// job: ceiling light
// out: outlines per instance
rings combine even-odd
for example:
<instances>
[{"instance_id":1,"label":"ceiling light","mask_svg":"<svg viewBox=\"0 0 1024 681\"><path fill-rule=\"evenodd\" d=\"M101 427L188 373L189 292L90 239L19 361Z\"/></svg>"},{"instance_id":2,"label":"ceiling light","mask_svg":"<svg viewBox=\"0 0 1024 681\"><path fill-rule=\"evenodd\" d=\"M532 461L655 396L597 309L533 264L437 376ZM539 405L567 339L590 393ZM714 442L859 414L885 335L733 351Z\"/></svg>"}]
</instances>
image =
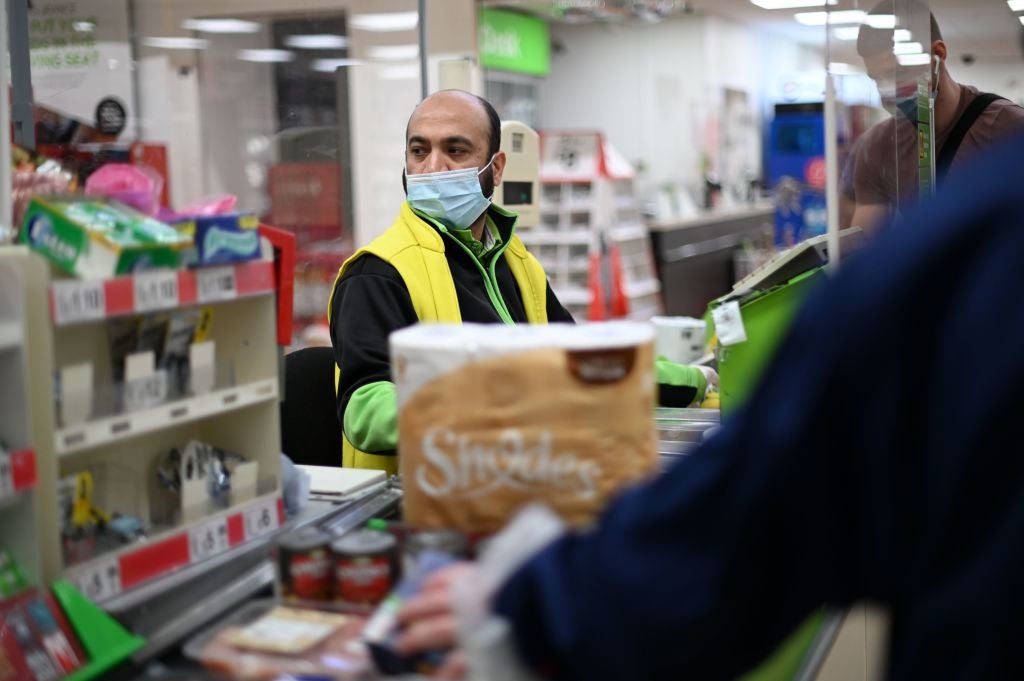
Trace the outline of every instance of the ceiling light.
<instances>
[{"instance_id":1,"label":"ceiling light","mask_svg":"<svg viewBox=\"0 0 1024 681\"><path fill-rule=\"evenodd\" d=\"M1024 16L1020 16L1022 17L1019 17L1021 24L1024 25Z\"/></svg>"},{"instance_id":2,"label":"ceiling light","mask_svg":"<svg viewBox=\"0 0 1024 681\"><path fill-rule=\"evenodd\" d=\"M895 29L896 25L896 16L889 14L880 14L876 15L868 15L863 22L875 29Z\"/></svg>"},{"instance_id":3,"label":"ceiling light","mask_svg":"<svg viewBox=\"0 0 1024 681\"><path fill-rule=\"evenodd\" d=\"M228 34L239 33L254 33L260 31L260 24L252 21L247 21L236 19L226 18L224 19L188 19L182 22L182 27L188 30L194 30L199 32Z\"/></svg>"},{"instance_id":4,"label":"ceiling light","mask_svg":"<svg viewBox=\"0 0 1024 681\"><path fill-rule=\"evenodd\" d=\"M915 53L917 54L897 55L897 61L902 66L915 66L928 65L931 61L930 55L922 53Z\"/></svg>"},{"instance_id":5,"label":"ceiling light","mask_svg":"<svg viewBox=\"0 0 1024 681\"><path fill-rule=\"evenodd\" d=\"M923 49L921 43L917 42L900 42L894 44L893 54L898 55L906 55L923 53Z\"/></svg>"},{"instance_id":6,"label":"ceiling light","mask_svg":"<svg viewBox=\"0 0 1024 681\"><path fill-rule=\"evenodd\" d=\"M335 72L337 69L352 66L358 66L364 64L363 60L353 59L318 59L313 61L311 66L313 70L320 72L331 73Z\"/></svg>"},{"instance_id":7,"label":"ceiling light","mask_svg":"<svg viewBox=\"0 0 1024 681\"><path fill-rule=\"evenodd\" d=\"M847 24L858 24L862 22L866 16L865 12L858 10L845 10L847 11L817 12L805 12L795 14L795 19L802 24L812 26Z\"/></svg>"},{"instance_id":8,"label":"ceiling light","mask_svg":"<svg viewBox=\"0 0 1024 681\"><path fill-rule=\"evenodd\" d=\"M206 49L209 45L209 41L204 39L185 37L144 37L141 42L144 46L161 49L174 49L189 50Z\"/></svg>"},{"instance_id":9,"label":"ceiling light","mask_svg":"<svg viewBox=\"0 0 1024 681\"><path fill-rule=\"evenodd\" d=\"M286 46L298 49L316 50L319 49L345 49L348 45L348 40L345 36L330 34L310 34L308 35L295 35L289 36L284 40Z\"/></svg>"},{"instance_id":10,"label":"ceiling light","mask_svg":"<svg viewBox=\"0 0 1024 681\"><path fill-rule=\"evenodd\" d=\"M416 44L399 45L372 46L367 49L367 56L372 59L387 61L399 61L419 58L419 46Z\"/></svg>"},{"instance_id":11,"label":"ceiling light","mask_svg":"<svg viewBox=\"0 0 1024 681\"><path fill-rule=\"evenodd\" d=\"M907 29L895 29L894 31L893 38L894 42L907 42L911 41L912 37L911 31Z\"/></svg>"},{"instance_id":12,"label":"ceiling light","mask_svg":"<svg viewBox=\"0 0 1024 681\"><path fill-rule=\"evenodd\" d=\"M836 39L844 41L853 41L858 39L860 28L859 26L844 26L840 27L833 28L833 34Z\"/></svg>"},{"instance_id":13,"label":"ceiling light","mask_svg":"<svg viewBox=\"0 0 1024 681\"><path fill-rule=\"evenodd\" d=\"M351 28L374 32L388 32L410 30L414 29L418 24L419 19L417 11L402 12L357 14L350 17L348 23Z\"/></svg>"},{"instance_id":14,"label":"ceiling light","mask_svg":"<svg viewBox=\"0 0 1024 681\"><path fill-rule=\"evenodd\" d=\"M244 49L238 51L237 56L240 60L258 63L283 63L293 61L295 56L291 51L276 49Z\"/></svg>"},{"instance_id":15,"label":"ceiling light","mask_svg":"<svg viewBox=\"0 0 1024 681\"><path fill-rule=\"evenodd\" d=\"M412 64L397 66L393 65L380 68L379 75L380 78L390 80L402 80L419 78L420 74L419 64L414 63Z\"/></svg>"},{"instance_id":16,"label":"ceiling light","mask_svg":"<svg viewBox=\"0 0 1024 681\"><path fill-rule=\"evenodd\" d=\"M1024 11L1024 0L1007 0L1007 3L1011 11L1015 12L1019 12Z\"/></svg>"},{"instance_id":17,"label":"ceiling light","mask_svg":"<svg viewBox=\"0 0 1024 681\"><path fill-rule=\"evenodd\" d=\"M770 10L777 9L789 9L811 7L818 7L836 4L836 0L797 0L751 0L752 4L762 8Z\"/></svg>"}]
</instances>

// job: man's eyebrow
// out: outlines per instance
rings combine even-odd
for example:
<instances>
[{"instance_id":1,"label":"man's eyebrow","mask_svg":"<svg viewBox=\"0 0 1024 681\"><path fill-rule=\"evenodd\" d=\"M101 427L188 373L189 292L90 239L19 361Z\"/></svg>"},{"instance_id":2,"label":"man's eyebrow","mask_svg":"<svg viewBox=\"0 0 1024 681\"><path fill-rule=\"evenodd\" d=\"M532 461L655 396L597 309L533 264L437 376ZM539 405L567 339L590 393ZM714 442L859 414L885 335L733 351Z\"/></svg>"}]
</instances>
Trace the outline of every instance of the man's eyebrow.
<instances>
[{"instance_id":1,"label":"man's eyebrow","mask_svg":"<svg viewBox=\"0 0 1024 681\"><path fill-rule=\"evenodd\" d=\"M411 145L412 144L427 144L428 140L423 137L418 135L414 135L409 138L407 144Z\"/></svg>"},{"instance_id":2,"label":"man's eyebrow","mask_svg":"<svg viewBox=\"0 0 1024 681\"><path fill-rule=\"evenodd\" d=\"M444 144L448 145L459 144L472 147L474 146L472 140L466 137L462 136L454 135L456 136L449 136L443 140Z\"/></svg>"}]
</instances>

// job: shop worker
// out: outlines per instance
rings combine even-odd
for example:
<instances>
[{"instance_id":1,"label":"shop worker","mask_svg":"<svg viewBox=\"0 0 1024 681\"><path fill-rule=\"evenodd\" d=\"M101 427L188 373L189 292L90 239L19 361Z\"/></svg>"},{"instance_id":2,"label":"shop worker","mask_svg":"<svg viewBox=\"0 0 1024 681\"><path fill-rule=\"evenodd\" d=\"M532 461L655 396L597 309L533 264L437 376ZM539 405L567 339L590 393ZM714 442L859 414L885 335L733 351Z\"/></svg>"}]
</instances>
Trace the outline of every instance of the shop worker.
<instances>
[{"instance_id":1,"label":"shop worker","mask_svg":"<svg viewBox=\"0 0 1024 681\"><path fill-rule=\"evenodd\" d=\"M885 0L874 7L859 33L857 48L868 72L878 85L883 104L894 116L873 126L858 141L853 169L854 209L852 224L871 230L877 229L904 206L918 200L918 143L916 94L918 77L929 74L935 100L933 117L937 190L942 191L947 182L956 184L963 175L963 164L978 151L993 148L1003 137L1024 131L1024 108L992 93L982 93L975 87L957 82L946 67L949 52L936 19L925 4L914 0L899 0L895 13L893 0ZM919 66L902 66L894 53L896 30L919 30L917 25L928 26L929 35L912 34L909 43L920 43L931 57L931 63ZM873 28L870 23L870 16L897 15L896 28Z\"/></svg>"},{"instance_id":2,"label":"shop worker","mask_svg":"<svg viewBox=\"0 0 1024 681\"><path fill-rule=\"evenodd\" d=\"M408 627L400 646L405 652L451 644L460 622L482 602L509 624L516 654L533 673L555 679L734 679L764 658L807 616L824 605L843 608L861 600L877 603L890 611L888 679L1024 679L1024 626L1018 605L1024 601L1024 457L1021 452L1024 369L1024 191L1024 136L965 166L963 179L880 237L810 296L748 403L710 440L659 478L618 498L590 532L562 536L534 551L506 579L487 579L492 554L476 567L439 573L402 615ZM493 619L459 638L472 652L484 633L501 633L501 622ZM949 371L981 348L986 358L965 371ZM492 549L510 548L500 534ZM514 562L507 550L500 565ZM543 533L535 525L526 539Z\"/></svg>"},{"instance_id":3,"label":"shop worker","mask_svg":"<svg viewBox=\"0 0 1024 681\"><path fill-rule=\"evenodd\" d=\"M342 264L329 305L330 330L338 369L338 410L343 429L343 466L397 471L396 449L397 439L395 385L391 382L388 334L419 321L497 323L573 322L552 291L542 267L516 235L517 215L493 204L491 198L502 177L507 157L500 149L500 119L488 101L464 91L448 90L431 95L417 106L407 124L403 182L407 197L389 230ZM682 406L703 396L707 378L698 368L660 363L659 374L664 390Z\"/></svg>"}]
</instances>

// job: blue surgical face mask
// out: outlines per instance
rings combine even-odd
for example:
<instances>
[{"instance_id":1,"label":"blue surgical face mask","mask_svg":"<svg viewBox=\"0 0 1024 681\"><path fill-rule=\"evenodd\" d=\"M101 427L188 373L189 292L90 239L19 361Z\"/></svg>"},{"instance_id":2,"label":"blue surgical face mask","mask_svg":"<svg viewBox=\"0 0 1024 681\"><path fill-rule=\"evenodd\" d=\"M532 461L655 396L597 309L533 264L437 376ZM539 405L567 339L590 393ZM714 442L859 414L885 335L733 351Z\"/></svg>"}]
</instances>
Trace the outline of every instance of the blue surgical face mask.
<instances>
[{"instance_id":1,"label":"blue surgical face mask","mask_svg":"<svg viewBox=\"0 0 1024 681\"><path fill-rule=\"evenodd\" d=\"M483 195L479 177L493 163L494 155L482 169L472 168L410 175L406 171L407 199L412 208L455 229L465 229L471 226L490 205L492 199Z\"/></svg>"}]
</instances>

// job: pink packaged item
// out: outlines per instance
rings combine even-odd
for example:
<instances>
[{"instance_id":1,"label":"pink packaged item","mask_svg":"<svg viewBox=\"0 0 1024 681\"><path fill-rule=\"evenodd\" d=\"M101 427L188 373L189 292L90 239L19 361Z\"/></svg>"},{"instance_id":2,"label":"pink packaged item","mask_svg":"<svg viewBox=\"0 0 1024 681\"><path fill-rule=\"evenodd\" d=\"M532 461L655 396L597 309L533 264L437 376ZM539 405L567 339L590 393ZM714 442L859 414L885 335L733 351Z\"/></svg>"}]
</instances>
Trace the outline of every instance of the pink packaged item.
<instances>
[{"instance_id":1,"label":"pink packaged item","mask_svg":"<svg viewBox=\"0 0 1024 681\"><path fill-rule=\"evenodd\" d=\"M158 212L160 196L163 188L163 179L155 172L145 167L121 163L111 163L101 167L89 176L85 185L86 194L91 195L108 197L130 206L147 215L153 216Z\"/></svg>"}]
</instances>

